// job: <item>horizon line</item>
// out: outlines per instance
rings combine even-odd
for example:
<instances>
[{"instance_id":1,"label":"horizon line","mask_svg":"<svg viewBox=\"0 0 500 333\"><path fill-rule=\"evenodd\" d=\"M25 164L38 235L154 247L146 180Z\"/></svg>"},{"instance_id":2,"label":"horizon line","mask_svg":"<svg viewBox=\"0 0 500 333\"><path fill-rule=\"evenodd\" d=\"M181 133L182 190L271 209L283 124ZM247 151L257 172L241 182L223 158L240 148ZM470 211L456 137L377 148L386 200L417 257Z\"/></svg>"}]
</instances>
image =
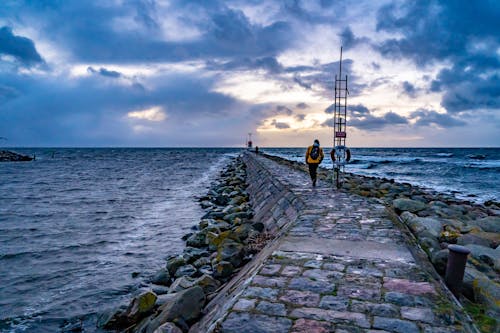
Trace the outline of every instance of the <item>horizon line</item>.
<instances>
[{"instance_id":1,"label":"horizon line","mask_svg":"<svg viewBox=\"0 0 500 333\"><path fill-rule=\"evenodd\" d=\"M255 146L251 148L238 146L8 146L0 147L1 150L8 149L232 149L255 150L255 147L259 147L259 149L298 149L307 148L308 144L304 146ZM500 146L402 146L398 147L392 146L353 146L347 148L352 149L499 149ZM332 146L323 146L321 147L330 148L334 146Z\"/></svg>"}]
</instances>

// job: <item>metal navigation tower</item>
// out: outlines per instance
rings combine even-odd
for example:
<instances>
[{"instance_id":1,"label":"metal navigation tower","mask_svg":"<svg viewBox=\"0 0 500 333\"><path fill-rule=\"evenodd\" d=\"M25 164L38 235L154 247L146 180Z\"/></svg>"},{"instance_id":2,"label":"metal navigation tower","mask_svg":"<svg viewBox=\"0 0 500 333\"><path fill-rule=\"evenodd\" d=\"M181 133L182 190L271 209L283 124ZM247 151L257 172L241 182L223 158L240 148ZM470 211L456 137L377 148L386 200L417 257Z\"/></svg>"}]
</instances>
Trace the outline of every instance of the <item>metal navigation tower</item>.
<instances>
[{"instance_id":1,"label":"metal navigation tower","mask_svg":"<svg viewBox=\"0 0 500 333\"><path fill-rule=\"evenodd\" d=\"M345 74L345 80L342 76L342 46L340 52L339 75L335 75L334 96L334 132L333 145L334 149L332 152L333 167L334 175L333 175L337 188L341 187L345 165L349 158L349 152L346 147L346 127L347 105L347 97L349 93L347 86L348 78Z\"/></svg>"},{"instance_id":2,"label":"metal navigation tower","mask_svg":"<svg viewBox=\"0 0 500 333\"><path fill-rule=\"evenodd\" d=\"M252 133L248 133L247 148L250 149L252 148L252 141L251 139Z\"/></svg>"}]
</instances>

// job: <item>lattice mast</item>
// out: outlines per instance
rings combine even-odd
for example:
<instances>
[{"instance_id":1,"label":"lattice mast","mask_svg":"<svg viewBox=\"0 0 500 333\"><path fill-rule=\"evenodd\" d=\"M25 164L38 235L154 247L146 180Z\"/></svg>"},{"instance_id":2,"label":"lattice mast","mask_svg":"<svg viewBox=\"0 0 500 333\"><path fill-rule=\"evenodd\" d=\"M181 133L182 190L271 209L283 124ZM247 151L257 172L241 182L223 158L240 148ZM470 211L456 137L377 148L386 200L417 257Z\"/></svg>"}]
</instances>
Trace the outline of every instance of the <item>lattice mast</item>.
<instances>
[{"instance_id":1,"label":"lattice mast","mask_svg":"<svg viewBox=\"0 0 500 333\"><path fill-rule=\"evenodd\" d=\"M340 52L339 72L338 76L335 74L334 97L334 132L333 145L335 154L333 162L334 170L334 179L338 189L341 185L346 161L346 131L347 101L347 97L349 93L347 86L348 82L348 78L346 74L344 79L342 76L342 46Z\"/></svg>"}]
</instances>

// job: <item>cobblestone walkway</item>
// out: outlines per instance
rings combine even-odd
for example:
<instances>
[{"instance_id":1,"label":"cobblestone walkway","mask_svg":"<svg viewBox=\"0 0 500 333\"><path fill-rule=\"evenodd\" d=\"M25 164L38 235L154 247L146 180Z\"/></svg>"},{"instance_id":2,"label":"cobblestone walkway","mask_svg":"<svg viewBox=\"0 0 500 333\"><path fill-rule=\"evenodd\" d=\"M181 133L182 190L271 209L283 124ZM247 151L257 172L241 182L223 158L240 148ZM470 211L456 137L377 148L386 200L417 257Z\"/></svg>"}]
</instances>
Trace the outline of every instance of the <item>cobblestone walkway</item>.
<instances>
[{"instance_id":1,"label":"cobblestone walkway","mask_svg":"<svg viewBox=\"0 0 500 333\"><path fill-rule=\"evenodd\" d=\"M312 188L307 175L262 157L257 159L277 178L305 202L307 208L302 212L277 249L266 261L239 297L218 328L218 332L228 333L287 332L399 332L403 333L430 332L444 333L457 332L471 332L463 323L463 315L431 275L420 268L406 245L405 235L390 220L383 206L373 201L333 189L330 184L320 181L316 188Z\"/></svg>"}]
</instances>

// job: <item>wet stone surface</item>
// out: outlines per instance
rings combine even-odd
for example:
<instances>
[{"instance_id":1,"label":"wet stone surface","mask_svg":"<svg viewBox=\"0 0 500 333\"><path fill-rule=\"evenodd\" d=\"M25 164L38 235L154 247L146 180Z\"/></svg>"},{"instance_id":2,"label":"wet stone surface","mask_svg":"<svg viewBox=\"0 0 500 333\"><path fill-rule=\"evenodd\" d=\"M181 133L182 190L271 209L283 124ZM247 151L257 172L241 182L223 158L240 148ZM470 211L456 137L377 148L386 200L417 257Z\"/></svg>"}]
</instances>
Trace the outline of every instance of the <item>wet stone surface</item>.
<instances>
[{"instance_id":1,"label":"wet stone surface","mask_svg":"<svg viewBox=\"0 0 500 333\"><path fill-rule=\"evenodd\" d=\"M328 240L341 240L352 241L352 247L367 241L389 246L397 245L407 250L407 242L403 233L395 226L387 215L384 206L374 201L333 189L326 183L320 180L316 188L312 188L307 174L294 170L263 157L256 157L261 164L305 203L306 207L301 212L284 238L302 239L317 239L317 250L301 248L299 243L295 250L277 248L267 259L222 322L217 332L293 332L360 332L364 333L403 332L407 333L438 332L469 332L457 318L459 312L435 280L412 260L393 259L385 254L383 246L368 257L362 255L345 255L349 249L343 249L342 255L335 249L325 248Z\"/></svg>"}]
</instances>

